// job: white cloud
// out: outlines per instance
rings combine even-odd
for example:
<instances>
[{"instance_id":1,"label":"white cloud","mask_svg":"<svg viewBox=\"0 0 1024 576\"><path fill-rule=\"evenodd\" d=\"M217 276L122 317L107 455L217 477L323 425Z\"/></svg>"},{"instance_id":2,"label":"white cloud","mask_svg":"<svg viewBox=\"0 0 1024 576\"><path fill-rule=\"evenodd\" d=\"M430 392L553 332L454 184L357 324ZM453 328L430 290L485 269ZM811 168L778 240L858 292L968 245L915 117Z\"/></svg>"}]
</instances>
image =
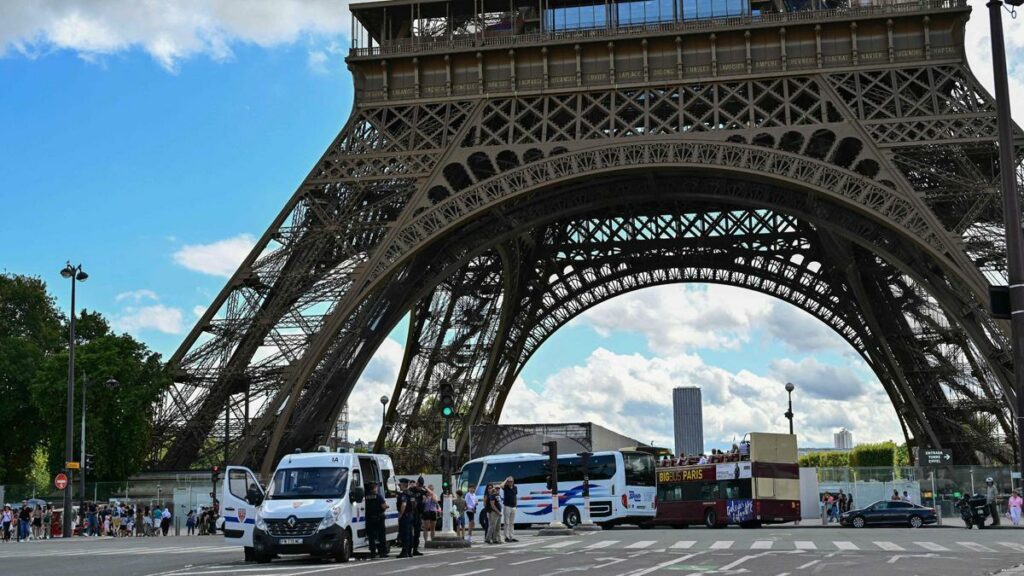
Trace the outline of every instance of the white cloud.
<instances>
[{"instance_id":1,"label":"white cloud","mask_svg":"<svg viewBox=\"0 0 1024 576\"><path fill-rule=\"evenodd\" d=\"M196 318L200 318L206 311L208 307L197 305L192 308L192 313Z\"/></svg>"},{"instance_id":2,"label":"white cloud","mask_svg":"<svg viewBox=\"0 0 1024 576\"><path fill-rule=\"evenodd\" d=\"M812 358L806 358L798 362L786 358L772 361L770 368L777 380L799 384L800 390L813 398L836 400L852 400L860 397L866 392L866 386L851 369L824 364Z\"/></svg>"},{"instance_id":3,"label":"white cloud","mask_svg":"<svg viewBox=\"0 0 1024 576\"><path fill-rule=\"evenodd\" d=\"M154 301L158 301L160 299L154 291L146 289L139 289L139 290L124 292L117 294L114 301L119 302L126 300L129 300L135 303L138 303L146 299Z\"/></svg>"},{"instance_id":4,"label":"white cloud","mask_svg":"<svg viewBox=\"0 0 1024 576\"><path fill-rule=\"evenodd\" d=\"M705 448L727 446L749 431L783 431L786 427L784 381L744 370L734 373L719 367L708 365L696 354L679 354L662 357L647 357L638 354L622 355L599 348L590 355L583 365L565 368L549 376L535 388L518 381L510 393L502 415L502 423L592 421L645 442L654 440L660 445L673 448L672 387L692 385L700 386L703 391ZM794 397L795 426L802 446L831 445L833 432L843 425L853 432L858 442L893 439L902 442L902 433L894 411L880 384L875 381L849 400L811 399L798 393Z\"/></svg>"},{"instance_id":5,"label":"white cloud","mask_svg":"<svg viewBox=\"0 0 1024 576\"><path fill-rule=\"evenodd\" d=\"M965 49L971 69L990 94L994 94L994 88L991 43L990 24L988 9L984 0L969 0L972 7L971 17L966 26L965 37ZM1004 10L1002 19L1008 66L1008 81L1011 98L1012 111L1018 122L1024 119L1024 35L1019 32L1020 25L1018 20L1011 18L1008 12Z\"/></svg>"},{"instance_id":6,"label":"white cloud","mask_svg":"<svg viewBox=\"0 0 1024 576\"><path fill-rule=\"evenodd\" d=\"M156 331L168 334L181 334L183 330L183 315L181 310L160 304L155 304L150 306L138 307L126 307L113 321L113 325L116 329L133 333L138 333L148 331Z\"/></svg>"},{"instance_id":7,"label":"white cloud","mask_svg":"<svg viewBox=\"0 0 1024 576\"><path fill-rule=\"evenodd\" d=\"M175 262L191 270L215 276L228 277L232 275L255 244L255 238L249 234L240 235L206 244L185 245L172 255Z\"/></svg>"},{"instance_id":8,"label":"white cloud","mask_svg":"<svg viewBox=\"0 0 1024 576\"><path fill-rule=\"evenodd\" d=\"M375 441L380 429L382 413L382 408L379 399L383 394L392 397L404 354L404 347L397 341L389 337L380 346L361 375L348 399L349 415L349 440L353 442L360 439L367 441Z\"/></svg>"},{"instance_id":9,"label":"white cloud","mask_svg":"<svg viewBox=\"0 0 1024 576\"><path fill-rule=\"evenodd\" d=\"M165 68L174 71L180 61L196 55L204 55L216 60L230 59L233 54L231 46L237 43L253 44L264 47L292 43L302 38L325 42L349 30L348 2L338 0L4 0L0 9L0 55L13 51L33 58L52 50L70 50L89 60L138 47L144 50Z\"/></svg>"}]
</instances>

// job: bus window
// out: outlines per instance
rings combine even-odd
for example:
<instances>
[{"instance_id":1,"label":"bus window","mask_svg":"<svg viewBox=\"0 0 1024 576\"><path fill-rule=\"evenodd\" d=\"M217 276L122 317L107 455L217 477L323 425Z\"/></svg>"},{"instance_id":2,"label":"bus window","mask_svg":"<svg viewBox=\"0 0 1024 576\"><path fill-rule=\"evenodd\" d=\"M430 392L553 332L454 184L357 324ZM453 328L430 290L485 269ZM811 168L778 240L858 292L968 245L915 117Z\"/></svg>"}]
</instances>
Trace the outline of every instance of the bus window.
<instances>
[{"instance_id":1,"label":"bus window","mask_svg":"<svg viewBox=\"0 0 1024 576\"><path fill-rule=\"evenodd\" d=\"M720 494L727 499L748 499L752 498L751 479L737 479L735 480L718 481Z\"/></svg>"},{"instance_id":2,"label":"bus window","mask_svg":"<svg viewBox=\"0 0 1024 576\"><path fill-rule=\"evenodd\" d=\"M635 452L622 452L625 470L625 484L632 486L656 486L656 473L654 459L650 454Z\"/></svg>"},{"instance_id":3,"label":"bus window","mask_svg":"<svg viewBox=\"0 0 1024 576\"><path fill-rule=\"evenodd\" d=\"M544 484L547 482L548 470L547 460L528 460L515 463L516 467L513 474L512 474L518 484L529 484L533 483L540 484Z\"/></svg>"},{"instance_id":4,"label":"bus window","mask_svg":"<svg viewBox=\"0 0 1024 576\"><path fill-rule=\"evenodd\" d=\"M474 462L465 465L462 469L458 482L458 488L464 492L468 492L469 485L479 484L480 476L483 466L483 462Z\"/></svg>"},{"instance_id":5,"label":"bus window","mask_svg":"<svg viewBox=\"0 0 1024 576\"><path fill-rule=\"evenodd\" d=\"M483 478L479 484L485 485L491 483L503 483L508 476L512 476L515 470L516 462L490 462L485 468Z\"/></svg>"},{"instance_id":6,"label":"bus window","mask_svg":"<svg viewBox=\"0 0 1024 576\"><path fill-rule=\"evenodd\" d=\"M700 495L699 499L703 501L716 500L720 498L719 485L717 482L709 482L700 484Z\"/></svg>"}]
</instances>

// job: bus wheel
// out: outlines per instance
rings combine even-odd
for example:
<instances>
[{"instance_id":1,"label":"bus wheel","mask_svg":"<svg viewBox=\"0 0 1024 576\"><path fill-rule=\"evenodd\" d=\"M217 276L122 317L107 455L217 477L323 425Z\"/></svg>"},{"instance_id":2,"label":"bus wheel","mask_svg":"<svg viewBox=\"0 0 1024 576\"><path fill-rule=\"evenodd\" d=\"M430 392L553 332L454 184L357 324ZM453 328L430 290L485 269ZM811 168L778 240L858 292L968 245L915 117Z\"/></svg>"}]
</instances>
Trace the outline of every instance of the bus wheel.
<instances>
[{"instance_id":1,"label":"bus wheel","mask_svg":"<svg viewBox=\"0 0 1024 576\"><path fill-rule=\"evenodd\" d=\"M714 509L709 509L705 511L704 519L704 523L707 528L717 528L717 515Z\"/></svg>"},{"instance_id":2,"label":"bus wheel","mask_svg":"<svg viewBox=\"0 0 1024 576\"><path fill-rule=\"evenodd\" d=\"M577 526L581 523L581 518L578 509L574 506L568 506L565 510L563 517L564 524L569 528L573 528Z\"/></svg>"}]
</instances>

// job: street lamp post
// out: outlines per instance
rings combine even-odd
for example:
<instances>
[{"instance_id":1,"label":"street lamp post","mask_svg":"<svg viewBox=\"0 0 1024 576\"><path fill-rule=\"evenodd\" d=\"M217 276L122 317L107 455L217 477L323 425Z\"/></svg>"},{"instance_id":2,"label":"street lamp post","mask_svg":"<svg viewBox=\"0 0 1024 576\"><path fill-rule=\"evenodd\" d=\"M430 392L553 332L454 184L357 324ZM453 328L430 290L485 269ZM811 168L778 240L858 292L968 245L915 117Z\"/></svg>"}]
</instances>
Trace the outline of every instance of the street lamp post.
<instances>
[{"instance_id":1,"label":"street lamp post","mask_svg":"<svg viewBox=\"0 0 1024 576\"><path fill-rule=\"evenodd\" d=\"M71 308L69 328L69 352L66 418L65 453L65 462L71 462L73 458L73 423L75 342L76 284L87 279L89 275L83 270L81 265L72 266L69 260L66 265L60 272L62 277L71 281ZM70 480L64 490L62 522L62 538L71 538L72 484ZM65 471L70 472L65 464Z\"/></svg>"},{"instance_id":2,"label":"street lamp post","mask_svg":"<svg viewBox=\"0 0 1024 576\"><path fill-rule=\"evenodd\" d=\"M1013 132L1002 21L1003 0L990 0L987 4L989 11L997 116L999 160L1007 252L1007 272L1009 287L1011 318L1011 332L1016 400L1016 417L1018 466L1024 473L1024 241L1022 237L1020 208L1016 188L1016 167L1013 140ZM1019 6L1024 5L1024 0L1007 0L1008 5Z\"/></svg>"},{"instance_id":3,"label":"street lamp post","mask_svg":"<svg viewBox=\"0 0 1024 576\"><path fill-rule=\"evenodd\" d=\"M792 397L792 393L795 387L792 383L786 382L785 388L788 394L788 409L785 413L785 417L789 420L789 434L794 435L793 422Z\"/></svg>"},{"instance_id":4,"label":"street lamp post","mask_svg":"<svg viewBox=\"0 0 1024 576\"><path fill-rule=\"evenodd\" d=\"M385 454L386 430L386 410L389 399L388 395L383 395L379 398L382 405L382 425L380 438L381 438L380 442L381 446L375 446L373 451L379 454Z\"/></svg>"}]
</instances>

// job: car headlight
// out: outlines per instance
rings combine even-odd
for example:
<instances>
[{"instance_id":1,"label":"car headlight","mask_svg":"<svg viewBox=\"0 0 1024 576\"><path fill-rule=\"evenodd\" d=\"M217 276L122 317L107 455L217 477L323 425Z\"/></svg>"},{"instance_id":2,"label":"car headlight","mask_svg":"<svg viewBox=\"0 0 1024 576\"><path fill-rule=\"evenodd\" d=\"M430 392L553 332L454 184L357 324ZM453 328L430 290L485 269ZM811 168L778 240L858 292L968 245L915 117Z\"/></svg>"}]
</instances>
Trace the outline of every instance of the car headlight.
<instances>
[{"instance_id":1,"label":"car headlight","mask_svg":"<svg viewBox=\"0 0 1024 576\"><path fill-rule=\"evenodd\" d=\"M328 528L335 524L337 520L340 515L341 510L340 506L335 508L331 508L327 510L323 519L319 527L319 530L323 530Z\"/></svg>"},{"instance_id":2,"label":"car headlight","mask_svg":"<svg viewBox=\"0 0 1024 576\"><path fill-rule=\"evenodd\" d=\"M255 527L262 531L267 531L267 527L263 517L261 513L257 512L255 519Z\"/></svg>"}]
</instances>

